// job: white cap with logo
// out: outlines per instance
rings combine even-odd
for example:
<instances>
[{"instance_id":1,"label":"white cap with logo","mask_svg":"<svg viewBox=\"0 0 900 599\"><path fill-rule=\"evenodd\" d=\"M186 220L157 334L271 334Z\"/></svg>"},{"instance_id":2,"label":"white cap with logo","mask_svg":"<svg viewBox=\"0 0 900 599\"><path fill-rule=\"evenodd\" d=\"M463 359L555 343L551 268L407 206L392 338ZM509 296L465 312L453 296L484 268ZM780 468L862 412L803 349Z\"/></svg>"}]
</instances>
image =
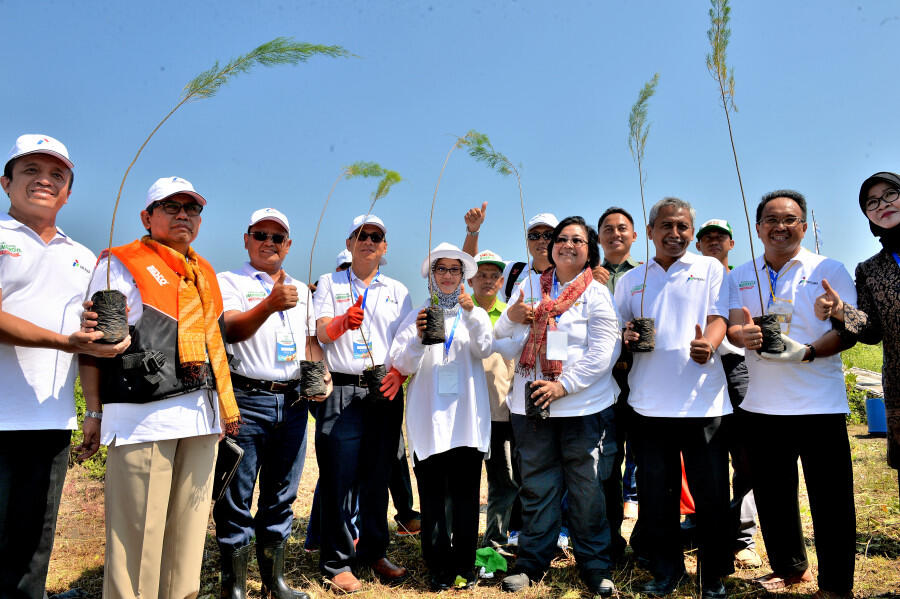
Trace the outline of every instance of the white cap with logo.
<instances>
[{"instance_id":1,"label":"white cap with logo","mask_svg":"<svg viewBox=\"0 0 900 599\"><path fill-rule=\"evenodd\" d=\"M356 230L367 224L377 226L386 236L386 227L381 219L373 214L369 214L367 215L360 215L354 218L348 230L347 236L348 240Z\"/></svg>"},{"instance_id":2,"label":"white cap with logo","mask_svg":"<svg viewBox=\"0 0 900 599\"><path fill-rule=\"evenodd\" d=\"M290 227L287 217L281 212L273 208L262 208L252 213L248 227L252 226L264 220L270 220L282 225L290 236Z\"/></svg>"},{"instance_id":3,"label":"white cap with logo","mask_svg":"<svg viewBox=\"0 0 900 599\"><path fill-rule=\"evenodd\" d=\"M69 157L67 149L62 143L54 138L45 135L37 134L25 134L18 137L15 143L10 151L7 159L7 163L15 159L28 154L41 153L47 154L55 157L62 161L69 169L75 168Z\"/></svg>"},{"instance_id":4,"label":"white cap with logo","mask_svg":"<svg viewBox=\"0 0 900 599\"><path fill-rule=\"evenodd\" d=\"M186 194L193 197L204 207L207 203L204 197L196 192L192 184L184 178L177 177L166 177L158 179L148 190L146 199L145 208L150 206L154 202L162 200L177 194Z\"/></svg>"},{"instance_id":5,"label":"white cap with logo","mask_svg":"<svg viewBox=\"0 0 900 599\"><path fill-rule=\"evenodd\" d=\"M343 264L352 263L352 255L349 250L344 249L338 254L336 258L336 266L339 267L343 265Z\"/></svg>"},{"instance_id":6,"label":"white cap with logo","mask_svg":"<svg viewBox=\"0 0 900 599\"><path fill-rule=\"evenodd\" d=\"M539 213L530 219L527 224L527 231L529 231L536 226L543 225L555 228L559 223L557 217L551 213Z\"/></svg>"}]
</instances>

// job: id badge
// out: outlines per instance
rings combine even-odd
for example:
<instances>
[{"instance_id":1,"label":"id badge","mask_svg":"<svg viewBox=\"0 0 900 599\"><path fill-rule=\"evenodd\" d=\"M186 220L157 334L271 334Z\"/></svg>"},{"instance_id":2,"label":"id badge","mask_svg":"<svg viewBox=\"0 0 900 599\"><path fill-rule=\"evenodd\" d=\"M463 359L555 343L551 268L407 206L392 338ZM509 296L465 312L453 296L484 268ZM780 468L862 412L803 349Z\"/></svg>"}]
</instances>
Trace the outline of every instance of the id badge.
<instances>
[{"instance_id":1,"label":"id badge","mask_svg":"<svg viewBox=\"0 0 900 599\"><path fill-rule=\"evenodd\" d=\"M770 303L769 313L775 314L780 325L781 331L784 335L789 335L791 324L793 308L792 300L784 298L774 297Z\"/></svg>"},{"instance_id":2,"label":"id badge","mask_svg":"<svg viewBox=\"0 0 900 599\"><path fill-rule=\"evenodd\" d=\"M371 354L371 342L367 343L363 338L362 334L357 331L352 337L353 355L353 359L368 359Z\"/></svg>"},{"instance_id":3,"label":"id badge","mask_svg":"<svg viewBox=\"0 0 900 599\"><path fill-rule=\"evenodd\" d=\"M548 360L561 361L566 361L567 357L567 334L562 331L555 330L551 331L547 331L546 344L546 356Z\"/></svg>"},{"instance_id":4,"label":"id badge","mask_svg":"<svg viewBox=\"0 0 900 599\"><path fill-rule=\"evenodd\" d=\"M284 330L276 332L276 358L277 362L291 362L297 360L297 347L292 334L289 330Z\"/></svg>"},{"instance_id":5,"label":"id badge","mask_svg":"<svg viewBox=\"0 0 900 599\"><path fill-rule=\"evenodd\" d=\"M447 394L455 395L459 393L458 378L458 366L454 363L448 363L438 367L438 393L442 395Z\"/></svg>"}]
</instances>

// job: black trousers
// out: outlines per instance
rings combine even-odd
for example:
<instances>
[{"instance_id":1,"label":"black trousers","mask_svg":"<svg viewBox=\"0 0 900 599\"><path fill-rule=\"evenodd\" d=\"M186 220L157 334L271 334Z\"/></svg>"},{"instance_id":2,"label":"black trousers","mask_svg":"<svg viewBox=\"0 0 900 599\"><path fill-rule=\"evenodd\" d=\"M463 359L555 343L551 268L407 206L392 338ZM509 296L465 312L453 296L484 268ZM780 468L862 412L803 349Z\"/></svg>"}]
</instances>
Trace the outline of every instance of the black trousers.
<instances>
[{"instance_id":1,"label":"black trousers","mask_svg":"<svg viewBox=\"0 0 900 599\"><path fill-rule=\"evenodd\" d=\"M391 401L374 401L367 398L367 389L353 385L335 386L331 395L322 403L311 402L310 409L316 420L315 440L319 475L321 543L320 550L320 570L328 577L351 570L355 563L368 564L384 557L389 541L387 517L389 479L396 459L399 433L403 416L403 398L402 391ZM354 535L348 524L354 509L354 489L358 489L359 513L359 542L354 550Z\"/></svg>"},{"instance_id":2,"label":"black trousers","mask_svg":"<svg viewBox=\"0 0 900 599\"><path fill-rule=\"evenodd\" d=\"M414 459L422 521L421 540L423 558L430 573L440 580L449 582L458 575L471 577L474 567L478 536L480 482L483 453L472 447L457 447L422 460Z\"/></svg>"},{"instance_id":3,"label":"black trousers","mask_svg":"<svg viewBox=\"0 0 900 599\"><path fill-rule=\"evenodd\" d=\"M42 599L54 540L57 515L67 468L70 448L71 430L25 430L21 431L0 431L0 599Z\"/></svg>"},{"instance_id":4,"label":"black trousers","mask_svg":"<svg viewBox=\"0 0 900 599\"><path fill-rule=\"evenodd\" d=\"M394 507L397 511L396 520L401 523L420 516L413 508L413 497L410 474L405 441L402 428L399 432L398 447L395 462L392 468L389 485L389 490Z\"/></svg>"},{"instance_id":5,"label":"black trousers","mask_svg":"<svg viewBox=\"0 0 900 599\"><path fill-rule=\"evenodd\" d=\"M750 458L757 508L767 553L774 572L781 576L802 573L808 566L798 500L798 458L802 464L812 517L818 563L818 584L820 590L841 593L851 592L853 585L856 544L856 527L851 456L844 414L794 415L770 415L741 411L743 434Z\"/></svg>"},{"instance_id":6,"label":"black trousers","mask_svg":"<svg viewBox=\"0 0 900 599\"><path fill-rule=\"evenodd\" d=\"M638 488L641 494L641 551L650 561L650 569L655 577L676 577L685 572L680 533L681 455L684 460L686 478L695 501L701 582L721 578L733 572L733 530L730 525L727 426L731 417L677 418L648 417L634 413L632 433L636 446Z\"/></svg>"},{"instance_id":7,"label":"black trousers","mask_svg":"<svg viewBox=\"0 0 900 599\"><path fill-rule=\"evenodd\" d=\"M488 489L486 527L481 546L488 547L507 544L509 531L519 531L522 523L519 491L521 478L518 468L515 443L510 422L506 421L491 421L491 442L490 457L485 461Z\"/></svg>"}]
</instances>

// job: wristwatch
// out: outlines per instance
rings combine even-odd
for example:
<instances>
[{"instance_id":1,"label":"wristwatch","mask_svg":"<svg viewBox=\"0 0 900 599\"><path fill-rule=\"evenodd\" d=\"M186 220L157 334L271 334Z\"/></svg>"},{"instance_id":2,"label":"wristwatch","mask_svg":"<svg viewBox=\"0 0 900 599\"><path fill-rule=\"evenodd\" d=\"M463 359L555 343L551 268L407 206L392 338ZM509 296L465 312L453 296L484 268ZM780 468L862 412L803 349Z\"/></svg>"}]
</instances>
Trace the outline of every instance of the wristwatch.
<instances>
[{"instance_id":1,"label":"wristwatch","mask_svg":"<svg viewBox=\"0 0 900 599\"><path fill-rule=\"evenodd\" d=\"M98 411L86 410L85 413L85 418L93 418L98 420L102 420L103 415L102 411Z\"/></svg>"},{"instance_id":2,"label":"wristwatch","mask_svg":"<svg viewBox=\"0 0 900 599\"><path fill-rule=\"evenodd\" d=\"M467 228L467 235L471 236L475 236L479 234L480 230L480 229L473 231L469 231Z\"/></svg>"},{"instance_id":3,"label":"wristwatch","mask_svg":"<svg viewBox=\"0 0 900 599\"><path fill-rule=\"evenodd\" d=\"M813 362L816 356L816 351L814 345L810 344L806 344L806 348L807 347L809 351L809 355L808 359L804 360L802 362L809 363Z\"/></svg>"}]
</instances>

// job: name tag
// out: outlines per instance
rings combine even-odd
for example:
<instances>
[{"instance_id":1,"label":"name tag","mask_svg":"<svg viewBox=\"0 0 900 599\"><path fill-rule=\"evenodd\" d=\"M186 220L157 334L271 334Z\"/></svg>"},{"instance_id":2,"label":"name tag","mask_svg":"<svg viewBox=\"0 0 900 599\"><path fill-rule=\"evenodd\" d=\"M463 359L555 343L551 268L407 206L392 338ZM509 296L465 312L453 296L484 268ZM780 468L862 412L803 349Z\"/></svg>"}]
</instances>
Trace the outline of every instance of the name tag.
<instances>
[{"instance_id":1,"label":"name tag","mask_svg":"<svg viewBox=\"0 0 900 599\"><path fill-rule=\"evenodd\" d=\"M769 313L775 314L780 325L781 331L784 335L789 335L792 320L793 304L791 299L775 297L770 300L769 306Z\"/></svg>"},{"instance_id":2,"label":"name tag","mask_svg":"<svg viewBox=\"0 0 900 599\"><path fill-rule=\"evenodd\" d=\"M279 362L290 362L297 360L297 347L292 334L289 330L281 330L276 333L276 360Z\"/></svg>"},{"instance_id":3,"label":"name tag","mask_svg":"<svg viewBox=\"0 0 900 599\"><path fill-rule=\"evenodd\" d=\"M567 334L562 331L555 330L547 332L546 343L546 355L548 360L561 361L566 361L567 357Z\"/></svg>"},{"instance_id":4,"label":"name tag","mask_svg":"<svg viewBox=\"0 0 900 599\"><path fill-rule=\"evenodd\" d=\"M367 343L363 338L361 334L357 331L352 338L353 350L353 359L368 359L370 356L372 347L370 342Z\"/></svg>"},{"instance_id":5,"label":"name tag","mask_svg":"<svg viewBox=\"0 0 900 599\"><path fill-rule=\"evenodd\" d=\"M459 384L458 368L455 363L448 363L438 367L438 390L439 394L457 395L459 392Z\"/></svg>"}]
</instances>

